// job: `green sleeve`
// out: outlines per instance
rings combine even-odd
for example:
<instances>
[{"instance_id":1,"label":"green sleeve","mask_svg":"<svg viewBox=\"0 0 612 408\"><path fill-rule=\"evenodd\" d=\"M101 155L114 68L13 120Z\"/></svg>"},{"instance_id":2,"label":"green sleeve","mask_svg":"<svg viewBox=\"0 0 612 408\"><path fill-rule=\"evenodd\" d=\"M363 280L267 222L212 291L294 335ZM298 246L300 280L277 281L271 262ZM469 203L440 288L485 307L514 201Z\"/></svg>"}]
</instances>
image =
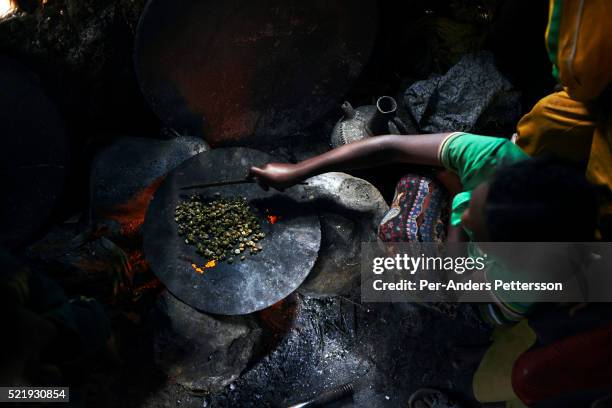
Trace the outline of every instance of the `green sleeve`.
<instances>
[{"instance_id":1,"label":"green sleeve","mask_svg":"<svg viewBox=\"0 0 612 408\"><path fill-rule=\"evenodd\" d=\"M494 173L499 164L510 164L528 157L522 150L507 139L496 137L483 136L466 133L458 133L452 135L444 141L441 149L440 158L444 166L457 174L461 180L464 190L471 190L481 183L488 180Z\"/></svg>"},{"instance_id":2,"label":"green sleeve","mask_svg":"<svg viewBox=\"0 0 612 408\"><path fill-rule=\"evenodd\" d=\"M472 190L481 183L490 179L499 165L510 164L529 157L522 150L507 139L496 137L483 136L467 133L454 133L444 140L440 148L440 160L444 167L456 173L459 177L464 191L455 197L452 204L451 224L455 226L459 225L461 215L468 206Z\"/></svg>"},{"instance_id":3,"label":"green sleeve","mask_svg":"<svg viewBox=\"0 0 612 408\"><path fill-rule=\"evenodd\" d=\"M456 194L452 202L452 206L451 217L450 221L452 226L459 226L461 223L461 216L468 206L471 196L471 191L463 191L463 192Z\"/></svg>"}]
</instances>

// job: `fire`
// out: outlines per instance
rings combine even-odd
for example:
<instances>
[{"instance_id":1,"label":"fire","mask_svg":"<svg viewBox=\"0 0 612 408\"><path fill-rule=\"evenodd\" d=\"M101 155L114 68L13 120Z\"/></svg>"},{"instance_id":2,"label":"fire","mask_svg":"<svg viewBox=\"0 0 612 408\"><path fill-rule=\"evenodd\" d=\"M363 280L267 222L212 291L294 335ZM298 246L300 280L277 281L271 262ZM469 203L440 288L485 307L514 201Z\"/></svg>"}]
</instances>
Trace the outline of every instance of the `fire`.
<instances>
[{"instance_id":1,"label":"fire","mask_svg":"<svg viewBox=\"0 0 612 408\"><path fill-rule=\"evenodd\" d=\"M274 224L280 220L280 216L275 215L271 214L269 209L265 209L264 212L265 210L266 217L268 221L270 224Z\"/></svg>"},{"instance_id":2,"label":"fire","mask_svg":"<svg viewBox=\"0 0 612 408\"><path fill-rule=\"evenodd\" d=\"M149 204L157 190L165 177L162 176L138 193L134 195L131 199L124 203L115 206L111 209L105 209L98 215L104 218L109 218L118 222L121 226L122 233L127 236L134 236L138 234L144 222L145 217Z\"/></svg>"},{"instance_id":3,"label":"fire","mask_svg":"<svg viewBox=\"0 0 612 408\"><path fill-rule=\"evenodd\" d=\"M205 269L214 268L217 264L216 259L215 261L214 259L209 261L203 266L198 266L197 264L193 263L191 265L192 267L197 273L202 274L203 274Z\"/></svg>"},{"instance_id":4,"label":"fire","mask_svg":"<svg viewBox=\"0 0 612 408\"><path fill-rule=\"evenodd\" d=\"M0 0L0 18L7 16L17 10L17 8L13 0Z\"/></svg>"}]
</instances>

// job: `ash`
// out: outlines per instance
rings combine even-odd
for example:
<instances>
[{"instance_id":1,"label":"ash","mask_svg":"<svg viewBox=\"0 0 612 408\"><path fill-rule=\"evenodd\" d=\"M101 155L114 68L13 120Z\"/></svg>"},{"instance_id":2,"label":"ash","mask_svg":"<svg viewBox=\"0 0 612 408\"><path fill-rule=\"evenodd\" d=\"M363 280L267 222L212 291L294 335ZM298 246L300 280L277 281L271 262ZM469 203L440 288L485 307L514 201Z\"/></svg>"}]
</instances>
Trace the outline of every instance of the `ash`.
<instances>
[{"instance_id":1,"label":"ash","mask_svg":"<svg viewBox=\"0 0 612 408\"><path fill-rule=\"evenodd\" d=\"M458 370L451 366L452 339L468 339L473 343L485 343L489 332L478 323L477 317L469 305L446 309L444 313L418 305L380 303L360 304L358 294L348 298L338 297L323 299L301 297L293 326L273 350L262 358L222 392L193 402L193 406L220 407L267 407L286 406L312 398L331 388L350 382L355 384L355 395L329 406L338 407L405 407L410 394L419 387L429 386L451 391L468 389L474 368Z\"/></svg>"}]
</instances>

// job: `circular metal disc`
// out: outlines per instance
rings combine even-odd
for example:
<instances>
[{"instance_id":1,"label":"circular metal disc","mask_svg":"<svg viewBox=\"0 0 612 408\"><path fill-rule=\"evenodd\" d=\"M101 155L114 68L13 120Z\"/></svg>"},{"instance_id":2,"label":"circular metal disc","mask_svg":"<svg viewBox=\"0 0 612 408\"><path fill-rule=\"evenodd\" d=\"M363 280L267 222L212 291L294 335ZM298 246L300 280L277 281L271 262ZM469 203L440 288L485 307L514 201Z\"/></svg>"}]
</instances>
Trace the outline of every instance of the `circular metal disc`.
<instances>
[{"instance_id":1,"label":"circular metal disc","mask_svg":"<svg viewBox=\"0 0 612 408\"><path fill-rule=\"evenodd\" d=\"M168 175L156 193L149 207L144 224L144 244L145 256L153 271L175 296L195 308L206 312L228 315L246 314L263 309L283 299L295 290L305 279L317 258L321 237L319 217L310 209L300 203L306 193L303 187L298 185L282 192L262 190L257 184L244 184L186 190L180 188L197 184L241 179L245 177L249 166L262 165L272 160L269 155L255 150L243 148L224 148L202 153L188 160ZM177 205L194 193L200 194L204 200L211 200L217 197L246 197L250 206L261 219L262 230L267 236L260 242L264 250L255 255L247 255L244 261L237 259L234 263L218 262L215 267L203 269L203 273L197 273L192 264L204 266L209 260L198 255L192 245L187 245L182 237L178 236L174 213ZM278 216L278 221L272 224L267 219L268 215Z\"/></svg>"},{"instance_id":2,"label":"circular metal disc","mask_svg":"<svg viewBox=\"0 0 612 408\"><path fill-rule=\"evenodd\" d=\"M253 146L260 140L273 141L303 129L336 106L368 60L375 37L377 25L377 9L375 0L263 0L259 1L237 0L212 1L200 0L150 0L139 22L135 50L135 65L142 91L153 109L164 122L184 135L203 136L212 146L246 144Z\"/></svg>"}]
</instances>

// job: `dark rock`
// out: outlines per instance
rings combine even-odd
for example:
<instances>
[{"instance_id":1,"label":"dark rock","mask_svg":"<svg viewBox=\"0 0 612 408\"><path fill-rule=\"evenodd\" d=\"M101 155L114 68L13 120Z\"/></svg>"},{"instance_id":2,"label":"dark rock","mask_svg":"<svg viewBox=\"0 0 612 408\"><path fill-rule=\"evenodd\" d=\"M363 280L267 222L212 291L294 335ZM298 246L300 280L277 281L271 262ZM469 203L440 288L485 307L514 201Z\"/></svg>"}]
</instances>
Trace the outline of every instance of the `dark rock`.
<instances>
[{"instance_id":1,"label":"dark rock","mask_svg":"<svg viewBox=\"0 0 612 408\"><path fill-rule=\"evenodd\" d=\"M255 345L260 341L261 329L255 324L252 316L230 317L215 316L199 312L181 302L165 290L159 298L154 311L154 346L156 363L171 379L193 392L217 392L238 378L253 355Z\"/></svg>"},{"instance_id":2,"label":"dark rock","mask_svg":"<svg viewBox=\"0 0 612 408\"><path fill-rule=\"evenodd\" d=\"M309 276L299 289L300 292L312 296L328 296L347 292L357 283L360 273L360 265L361 243L376 240L378 223L388 208L382 196L374 186L364 180L342 173L335 172L324 174L308 179L308 200L319 208L322 232L321 248L316 262Z\"/></svg>"},{"instance_id":3,"label":"dark rock","mask_svg":"<svg viewBox=\"0 0 612 408\"><path fill-rule=\"evenodd\" d=\"M91 174L91 203L94 213L104 212L128 201L187 159L208 149L207 144L202 140L191 137L179 137L169 140L157 140L134 137L126 137L118 141L98 154L93 163Z\"/></svg>"},{"instance_id":4,"label":"dark rock","mask_svg":"<svg viewBox=\"0 0 612 408\"><path fill-rule=\"evenodd\" d=\"M273 406L288 406L304 398L310 398L330 387L334 387L353 380L368 374L372 367L367 357L358 352L352 339L355 334L353 325L353 310L350 304L346 307L342 307L342 302L337 299L320 300L304 298L298 308L296 320L293 327L283 338L278 346L258 362L235 383L236 387L232 389L228 387L221 394L212 396L212 406L231 406L250 407Z\"/></svg>"}]
</instances>

